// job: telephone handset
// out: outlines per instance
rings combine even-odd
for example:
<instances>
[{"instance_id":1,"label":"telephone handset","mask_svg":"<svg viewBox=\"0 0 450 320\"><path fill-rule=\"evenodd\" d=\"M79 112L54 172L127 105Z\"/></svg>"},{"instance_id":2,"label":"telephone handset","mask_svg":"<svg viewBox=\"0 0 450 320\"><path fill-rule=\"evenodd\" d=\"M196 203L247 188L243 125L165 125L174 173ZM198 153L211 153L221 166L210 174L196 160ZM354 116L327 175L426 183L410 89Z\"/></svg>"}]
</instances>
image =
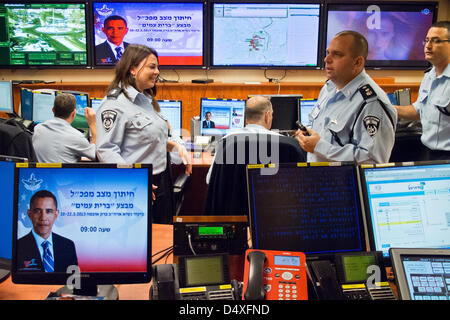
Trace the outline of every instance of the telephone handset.
<instances>
[{"instance_id":1,"label":"telephone handset","mask_svg":"<svg viewBox=\"0 0 450 320\"><path fill-rule=\"evenodd\" d=\"M330 261L326 260L320 260L318 261L314 261L308 262L307 267L308 277L309 279L317 300L342 300L343 298L342 291L338 282L337 278L336 273Z\"/></svg>"},{"instance_id":2,"label":"telephone handset","mask_svg":"<svg viewBox=\"0 0 450 320\"><path fill-rule=\"evenodd\" d=\"M246 251L245 262L243 292L243 299L248 300L308 300L305 258L304 252L294 252L250 249Z\"/></svg>"},{"instance_id":3,"label":"telephone handset","mask_svg":"<svg viewBox=\"0 0 450 320\"><path fill-rule=\"evenodd\" d=\"M178 270L176 264L161 264L153 266L153 281L152 285L150 289L150 300L179 300L179 289Z\"/></svg>"}]
</instances>

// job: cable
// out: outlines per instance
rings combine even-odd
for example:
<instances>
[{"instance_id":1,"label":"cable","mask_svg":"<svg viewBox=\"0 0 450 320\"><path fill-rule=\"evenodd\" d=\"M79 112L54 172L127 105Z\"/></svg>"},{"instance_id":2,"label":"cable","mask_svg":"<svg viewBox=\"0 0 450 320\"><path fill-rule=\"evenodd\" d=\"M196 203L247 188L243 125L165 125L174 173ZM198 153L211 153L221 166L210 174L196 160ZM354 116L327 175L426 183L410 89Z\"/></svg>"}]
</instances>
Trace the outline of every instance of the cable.
<instances>
[{"instance_id":1,"label":"cable","mask_svg":"<svg viewBox=\"0 0 450 320\"><path fill-rule=\"evenodd\" d=\"M194 255L197 255L193 248L191 240L191 234L188 234L188 240L189 246L191 250Z\"/></svg>"}]
</instances>

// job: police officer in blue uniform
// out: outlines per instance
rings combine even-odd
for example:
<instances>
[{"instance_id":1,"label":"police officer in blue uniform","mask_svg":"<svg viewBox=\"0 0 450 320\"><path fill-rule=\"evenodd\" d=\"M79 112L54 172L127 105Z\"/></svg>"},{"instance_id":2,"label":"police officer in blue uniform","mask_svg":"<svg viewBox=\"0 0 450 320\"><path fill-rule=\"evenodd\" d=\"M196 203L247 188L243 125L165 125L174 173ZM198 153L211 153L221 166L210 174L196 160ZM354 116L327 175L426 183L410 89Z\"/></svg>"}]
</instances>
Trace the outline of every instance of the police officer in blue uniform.
<instances>
[{"instance_id":1,"label":"police officer in blue uniform","mask_svg":"<svg viewBox=\"0 0 450 320\"><path fill-rule=\"evenodd\" d=\"M425 153L421 160L431 160L450 159L450 21L441 21L433 24L427 34L424 44L425 59L431 63L433 67L427 70L423 79L420 87L417 101L409 106L395 106L400 117L409 120L420 120L422 125L422 134L421 139L422 143L425 147Z\"/></svg>"},{"instance_id":2,"label":"police officer in blue uniform","mask_svg":"<svg viewBox=\"0 0 450 320\"><path fill-rule=\"evenodd\" d=\"M166 120L159 114L160 108L155 98L156 92L155 84L159 74L157 51L145 46L130 44L115 68L115 77L109 87L107 96L103 101L97 112L97 150L99 161L113 163L151 163L153 167L153 184L157 186L153 208L153 223L171 223L173 214L171 184L168 169L167 152L178 150L181 158L188 164L190 161L190 157L185 148L174 142L168 140L168 125ZM186 173L190 174L192 168L189 164L186 169Z\"/></svg>"},{"instance_id":3,"label":"police officer in blue uniform","mask_svg":"<svg viewBox=\"0 0 450 320\"><path fill-rule=\"evenodd\" d=\"M368 47L366 39L359 33L352 31L344 31L337 34L331 41L327 49L327 54L324 60L326 64L325 70L328 80L319 95L317 104L310 113L311 128L304 130L298 130L296 136L302 149L308 152L307 157L307 162L336 161L353 161L357 163L383 163L388 162L394 143L397 114L384 91L368 76L364 69L364 64L367 57Z\"/></svg>"}]
</instances>

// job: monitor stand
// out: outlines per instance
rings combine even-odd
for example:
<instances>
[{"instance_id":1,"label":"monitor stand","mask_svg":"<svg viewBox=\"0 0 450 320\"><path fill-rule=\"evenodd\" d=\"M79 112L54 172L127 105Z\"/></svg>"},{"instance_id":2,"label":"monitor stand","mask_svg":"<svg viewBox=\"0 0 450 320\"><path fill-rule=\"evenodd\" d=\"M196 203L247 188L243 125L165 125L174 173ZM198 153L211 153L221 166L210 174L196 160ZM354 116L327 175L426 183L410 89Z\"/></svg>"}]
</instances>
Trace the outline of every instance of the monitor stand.
<instances>
[{"instance_id":1,"label":"monitor stand","mask_svg":"<svg viewBox=\"0 0 450 320\"><path fill-rule=\"evenodd\" d=\"M10 275L10 271L5 269L0 268L0 283L1 283L6 280L9 276Z\"/></svg>"},{"instance_id":2,"label":"monitor stand","mask_svg":"<svg viewBox=\"0 0 450 320\"><path fill-rule=\"evenodd\" d=\"M118 300L118 290L115 286L111 285L98 285L94 283L87 281L81 280L81 289L71 289L65 286L57 290L56 294L60 296L63 294L84 296L89 297L87 296L101 298L105 300Z\"/></svg>"}]
</instances>

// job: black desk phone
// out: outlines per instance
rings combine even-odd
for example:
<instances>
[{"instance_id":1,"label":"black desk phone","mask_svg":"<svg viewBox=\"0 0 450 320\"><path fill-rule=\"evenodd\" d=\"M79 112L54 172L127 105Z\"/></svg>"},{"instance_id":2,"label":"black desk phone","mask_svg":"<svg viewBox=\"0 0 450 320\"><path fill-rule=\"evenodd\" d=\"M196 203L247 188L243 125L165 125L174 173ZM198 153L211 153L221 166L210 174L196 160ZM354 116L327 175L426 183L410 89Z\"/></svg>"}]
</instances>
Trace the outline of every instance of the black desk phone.
<instances>
[{"instance_id":1,"label":"black desk phone","mask_svg":"<svg viewBox=\"0 0 450 320\"><path fill-rule=\"evenodd\" d=\"M228 264L228 254L215 254L213 255L204 255L182 256L178 256L178 264L162 264L153 266L153 282L150 291L150 300L234 300L239 299L238 286L237 282L230 280Z\"/></svg>"},{"instance_id":2,"label":"black desk phone","mask_svg":"<svg viewBox=\"0 0 450 320\"><path fill-rule=\"evenodd\" d=\"M387 280L385 268L382 262L382 252L371 252L339 253L335 255L334 264L328 260L307 261L307 268L309 283L317 300L394 300L396 299L390 286Z\"/></svg>"}]
</instances>

